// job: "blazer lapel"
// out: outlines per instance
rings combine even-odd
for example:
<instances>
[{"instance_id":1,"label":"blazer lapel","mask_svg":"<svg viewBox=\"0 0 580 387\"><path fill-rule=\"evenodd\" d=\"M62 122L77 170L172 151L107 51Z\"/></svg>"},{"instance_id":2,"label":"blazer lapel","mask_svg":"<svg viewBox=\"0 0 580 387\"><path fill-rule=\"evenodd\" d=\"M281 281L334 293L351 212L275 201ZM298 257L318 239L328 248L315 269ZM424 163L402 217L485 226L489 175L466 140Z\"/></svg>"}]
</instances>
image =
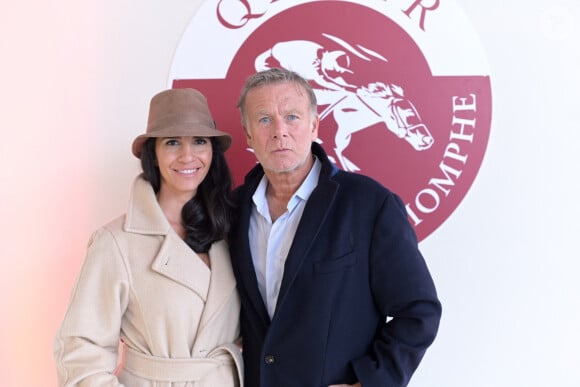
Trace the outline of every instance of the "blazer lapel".
<instances>
[{"instance_id":1,"label":"blazer lapel","mask_svg":"<svg viewBox=\"0 0 580 387\"><path fill-rule=\"evenodd\" d=\"M317 239L322 225L325 221L328 212L335 197L338 188L338 184L330 180L327 175L321 172L318 186L312 193L306 205L292 244L285 262L283 278L281 284L276 309L283 303L284 298L292 284L297 274L301 268L313 242Z\"/></svg>"},{"instance_id":2,"label":"blazer lapel","mask_svg":"<svg viewBox=\"0 0 580 387\"><path fill-rule=\"evenodd\" d=\"M256 310L264 326L268 326L270 322L270 318L263 300L258 288L258 284L249 244L249 222L253 205L251 197L262 176L255 177L254 183L247 184L240 201L243 205L239 206L239 218L237 227L237 231L234 236L236 241L231 245L235 246L236 251L232 252L232 259L239 260L233 264L238 266L240 275L238 277L238 284L247 295L250 300L252 305Z\"/></svg>"}]
</instances>

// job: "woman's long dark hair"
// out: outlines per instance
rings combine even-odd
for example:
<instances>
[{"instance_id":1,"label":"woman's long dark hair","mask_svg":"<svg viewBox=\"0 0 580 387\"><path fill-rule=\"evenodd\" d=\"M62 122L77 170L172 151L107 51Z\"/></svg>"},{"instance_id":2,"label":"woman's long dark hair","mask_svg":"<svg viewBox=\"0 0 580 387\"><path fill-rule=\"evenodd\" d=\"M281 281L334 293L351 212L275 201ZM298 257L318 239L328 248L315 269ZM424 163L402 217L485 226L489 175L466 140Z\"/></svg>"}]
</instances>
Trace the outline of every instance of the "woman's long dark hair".
<instances>
[{"instance_id":1,"label":"woman's long dark hair","mask_svg":"<svg viewBox=\"0 0 580 387\"><path fill-rule=\"evenodd\" d=\"M213 137L210 137L213 155L208 174L198 188L196 195L183 206L181 213L182 222L186 231L185 242L197 253L208 253L212 243L221 239L225 239L229 231L233 215L234 204L231 197L232 183L232 176L229 168L220 142ZM150 138L144 143L141 159L144 180L149 181L157 195L161 186L161 175L156 161L155 150L155 138Z\"/></svg>"}]
</instances>

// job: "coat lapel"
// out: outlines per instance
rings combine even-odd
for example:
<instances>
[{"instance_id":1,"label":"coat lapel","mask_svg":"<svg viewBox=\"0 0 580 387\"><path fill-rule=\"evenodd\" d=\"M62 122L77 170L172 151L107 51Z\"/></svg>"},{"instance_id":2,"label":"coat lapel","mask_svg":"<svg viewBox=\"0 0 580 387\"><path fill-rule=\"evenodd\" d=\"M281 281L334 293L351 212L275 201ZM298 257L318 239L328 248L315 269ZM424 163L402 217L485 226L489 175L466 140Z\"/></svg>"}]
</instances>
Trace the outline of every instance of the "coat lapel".
<instances>
[{"instance_id":1,"label":"coat lapel","mask_svg":"<svg viewBox=\"0 0 580 387\"><path fill-rule=\"evenodd\" d=\"M160 250L152 264L152 269L170 279L194 291L205 302L207 298L210 279L210 270L185 242L174 232L169 232L166 236Z\"/></svg>"},{"instance_id":2,"label":"coat lapel","mask_svg":"<svg viewBox=\"0 0 580 387\"><path fill-rule=\"evenodd\" d=\"M226 243L221 241L213 244L209 252L211 264L211 276L209 284L209 289L206 304L201 317L198 336L202 336L205 328L212 328L210 323L215 316L219 313L235 291L236 283L232 270Z\"/></svg>"},{"instance_id":3,"label":"coat lapel","mask_svg":"<svg viewBox=\"0 0 580 387\"><path fill-rule=\"evenodd\" d=\"M124 227L124 231L148 235L158 235L164 240L152 264L152 269L170 279L192 290L205 301L207 297L210 278L210 271L204 263L182 239L174 232L158 204L155 194L149 182L145 181L141 176L135 180L131 194L128 210Z\"/></svg>"}]
</instances>

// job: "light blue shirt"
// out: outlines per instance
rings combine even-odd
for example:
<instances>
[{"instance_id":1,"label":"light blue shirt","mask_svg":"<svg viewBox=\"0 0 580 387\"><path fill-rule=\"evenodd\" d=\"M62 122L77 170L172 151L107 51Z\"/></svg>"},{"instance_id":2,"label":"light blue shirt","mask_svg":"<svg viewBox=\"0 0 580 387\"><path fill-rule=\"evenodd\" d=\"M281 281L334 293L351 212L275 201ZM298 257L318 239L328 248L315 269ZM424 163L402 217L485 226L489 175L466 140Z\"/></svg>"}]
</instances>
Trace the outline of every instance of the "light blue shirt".
<instances>
[{"instance_id":1,"label":"light blue shirt","mask_svg":"<svg viewBox=\"0 0 580 387\"><path fill-rule=\"evenodd\" d=\"M252 197L254 203L249 226L249 240L252 257L258 283L258 287L270 317L274 314L284 270L284 265L307 200L318 183L321 166L320 162L316 157L314 164L304 181L288 202L287 209L273 224L272 222L266 196L268 181L265 174L262 179Z\"/></svg>"}]
</instances>

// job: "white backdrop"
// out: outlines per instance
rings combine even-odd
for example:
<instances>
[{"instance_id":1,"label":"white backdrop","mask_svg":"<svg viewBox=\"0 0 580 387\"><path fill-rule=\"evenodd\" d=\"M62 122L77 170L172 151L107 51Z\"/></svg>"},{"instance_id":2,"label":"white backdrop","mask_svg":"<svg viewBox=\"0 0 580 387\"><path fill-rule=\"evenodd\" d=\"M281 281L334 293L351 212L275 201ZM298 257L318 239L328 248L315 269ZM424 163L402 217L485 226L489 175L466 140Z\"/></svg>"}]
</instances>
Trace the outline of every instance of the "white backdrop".
<instances>
[{"instance_id":1,"label":"white backdrop","mask_svg":"<svg viewBox=\"0 0 580 387\"><path fill-rule=\"evenodd\" d=\"M444 310L440 333L410 384L414 387L575 387L580 386L580 266L577 246L580 212L580 133L576 119L580 105L580 4L575 0L527 0L499 1L458 0L479 34L490 64L493 99L493 119L490 139L483 165L467 196L450 218L421 244L437 284ZM8 387L56 386L51 346L91 231L124 211L132 179L140 168L130 152L131 139L144 130L150 96L165 88L173 56L182 33L202 1L63 0L59 2L14 2L4 5L0 15L1 85L0 110L3 140L0 144L0 224L2 269L0 275L0 385Z\"/></svg>"}]
</instances>

